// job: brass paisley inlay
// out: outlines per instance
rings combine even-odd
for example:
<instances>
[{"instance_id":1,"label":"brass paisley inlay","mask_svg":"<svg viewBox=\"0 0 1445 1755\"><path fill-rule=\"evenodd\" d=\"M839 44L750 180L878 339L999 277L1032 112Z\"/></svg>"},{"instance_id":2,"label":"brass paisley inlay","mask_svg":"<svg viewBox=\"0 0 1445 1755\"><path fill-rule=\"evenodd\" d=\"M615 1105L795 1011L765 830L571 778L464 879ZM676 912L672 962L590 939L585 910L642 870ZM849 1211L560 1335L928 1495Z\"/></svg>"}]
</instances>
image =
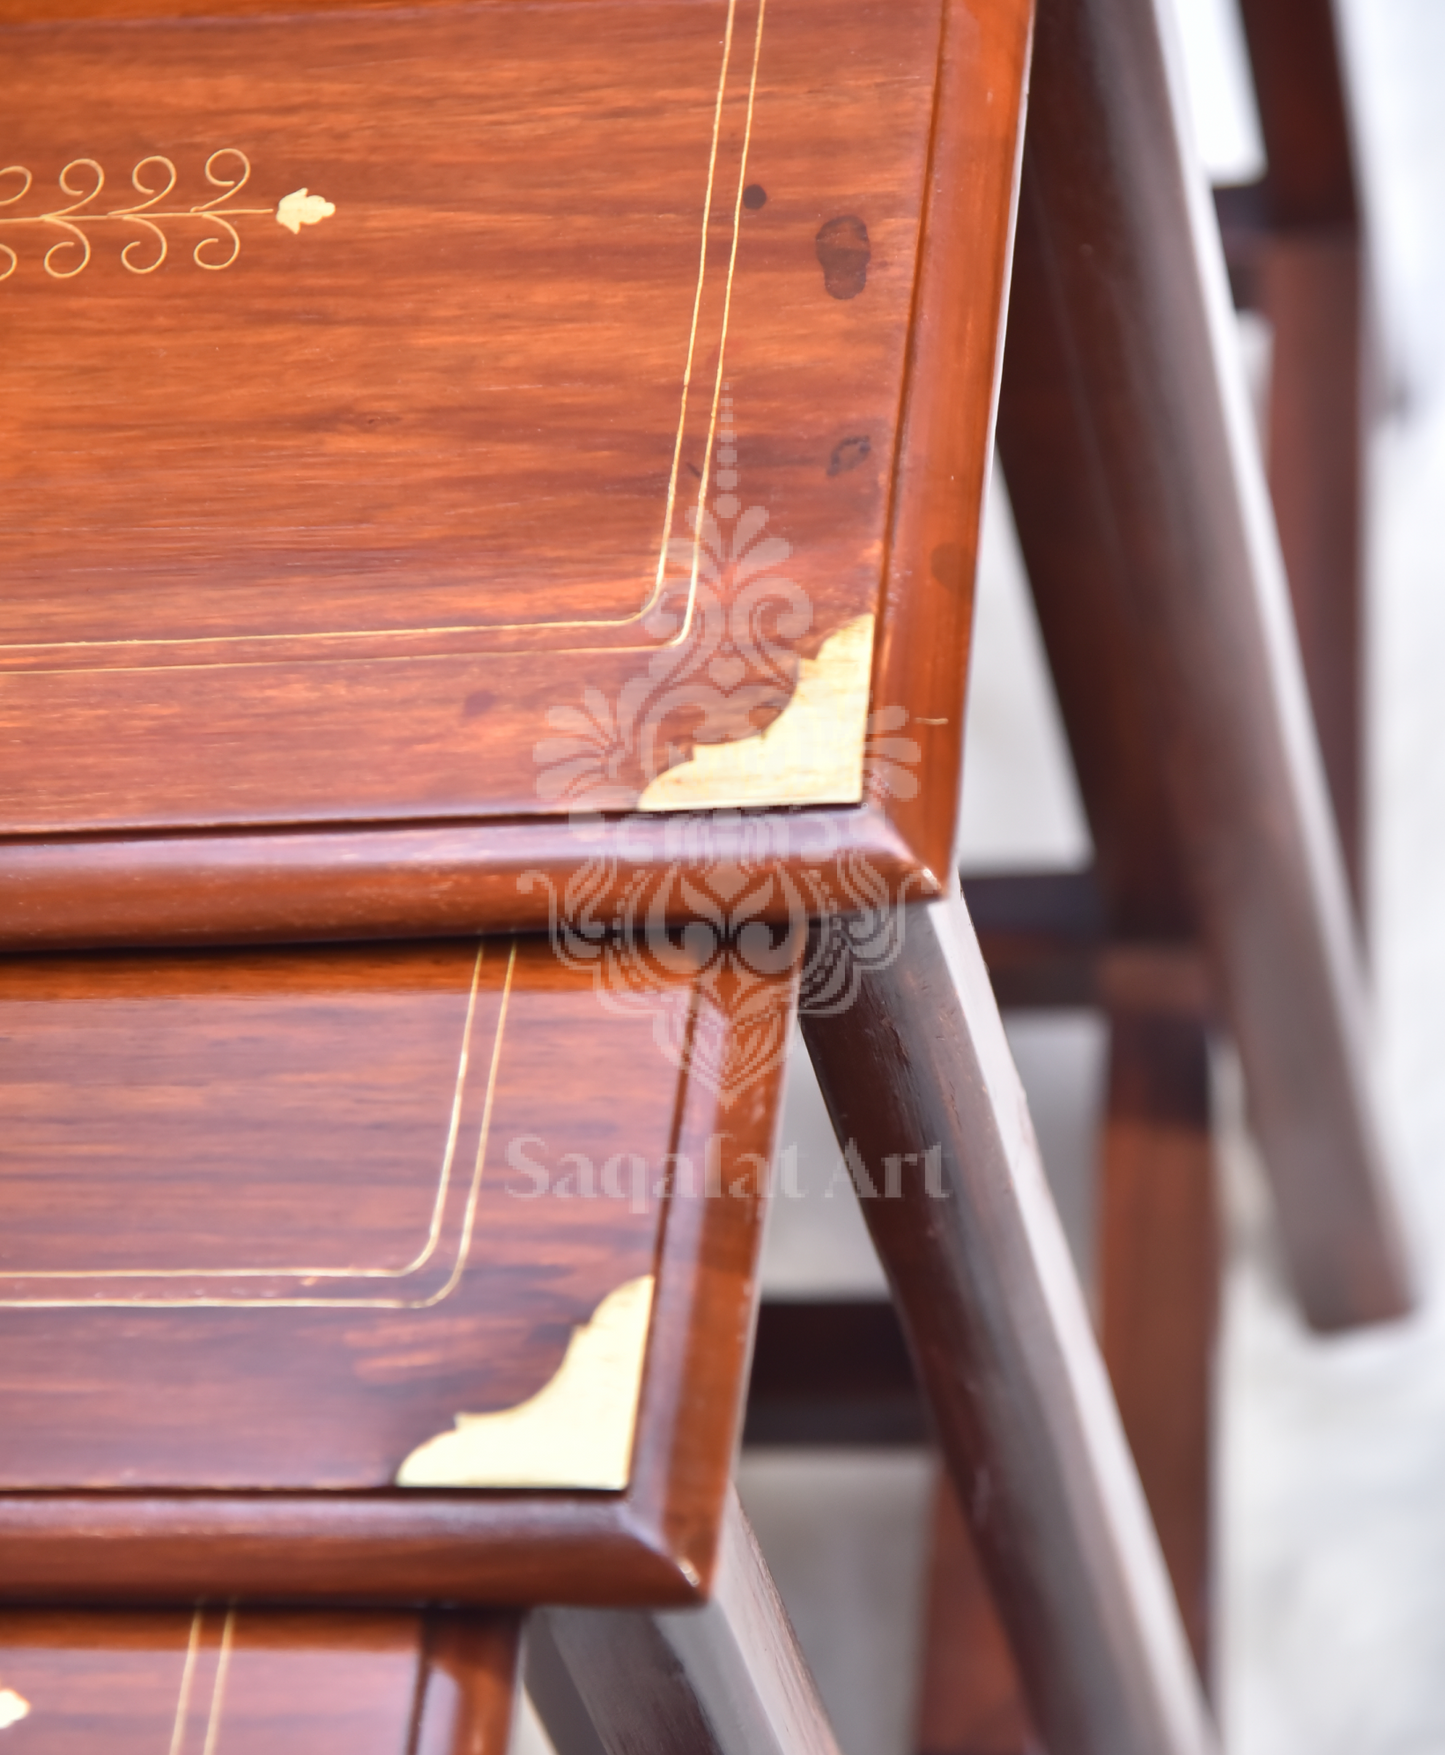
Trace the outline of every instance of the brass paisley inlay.
<instances>
[{"instance_id":1,"label":"brass paisley inlay","mask_svg":"<svg viewBox=\"0 0 1445 1755\"><path fill-rule=\"evenodd\" d=\"M228 147L212 152L203 169L207 183L220 192L189 206L162 205L176 188L179 173L172 159L156 153L139 160L131 174L131 185L140 198L112 208L95 208L105 186L105 171L97 160L87 157L73 159L59 172L58 187L68 202L34 214L0 214L0 228L43 227L62 235L45 250L42 267L51 279L72 280L89 265L93 253L89 228L106 225L129 227L141 234L124 243L119 258L129 272L143 276L154 272L166 261L170 247L170 228L201 226L203 234L190 253L197 267L219 273L233 266L242 248L236 219L270 216L293 235L335 213L335 205L303 187L283 197L276 207L227 206L248 185L252 166L240 148ZM0 208L13 208L25 200L34 186L34 175L26 166L10 165L0 169L0 179L21 179L14 193L0 195ZM9 278L20 264L18 251L0 240L0 282Z\"/></svg>"}]
</instances>

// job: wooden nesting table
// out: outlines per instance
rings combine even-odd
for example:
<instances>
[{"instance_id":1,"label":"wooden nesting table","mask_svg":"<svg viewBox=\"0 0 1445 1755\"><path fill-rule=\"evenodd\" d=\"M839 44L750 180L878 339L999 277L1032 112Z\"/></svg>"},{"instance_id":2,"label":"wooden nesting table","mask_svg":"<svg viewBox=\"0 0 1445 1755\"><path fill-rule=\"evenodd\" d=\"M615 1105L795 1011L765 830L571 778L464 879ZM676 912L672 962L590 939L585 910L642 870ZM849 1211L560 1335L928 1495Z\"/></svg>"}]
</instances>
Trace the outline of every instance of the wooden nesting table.
<instances>
[{"instance_id":1,"label":"wooden nesting table","mask_svg":"<svg viewBox=\"0 0 1445 1755\"><path fill-rule=\"evenodd\" d=\"M768 856L814 912L863 859L885 893L939 894L952 846L977 518L988 461L1027 27L1022 3L961 10L930 0L842 13L818 0L677 0L268 7L251 0L7 0L0 14L7 97L0 165L0 473L7 581L0 617L0 944L503 930L545 924L562 888L596 856L611 861L600 904L626 903L629 873L697 872L756 843L736 811L809 812L807 831L774 829ZM625 813L579 843L574 813Z\"/></svg>"},{"instance_id":2,"label":"wooden nesting table","mask_svg":"<svg viewBox=\"0 0 1445 1755\"><path fill-rule=\"evenodd\" d=\"M11 1755L84 1755L105 1750L117 1755L355 1755L504 1755L509 1745L517 1634L512 1620L393 1612L287 1612L219 1608L184 1611L0 1610L0 1732Z\"/></svg>"},{"instance_id":3,"label":"wooden nesting table","mask_svg":"<svg viewBox=\"0 0 1445 1755\"><path fill-rule=\"evenodd\" d=\"M165 1615L166 1674L252 1651L374 1640L397 1656L389 1724L409 1749L471 1747L462 1697L505 1694L510 1623L401 1615L401 1605L567 1605L548 1635L607 1748L832 1750L833 1742L728 1484L757 1297L753 1276L784 1044L797 1006L840 1137L892 1202L870 1212L955 1482L967 1504L1053 1755L1205 1755L1212 1737L1161 1557L1065 1252L967 915L950 890L978 521L989 466L1033 21L1031 0L912 0L840 12L818 0L433 0L269 10L264 0L0 0L7 106L0 128L0 511L8 557L0 624L0 1094L7 1221L0 1260L0 1576L16 1652L152 1650L154 1621L64 1621L77 1598ZM1221 880L1201 888L1247 1065L1278 1073L1289 1023L1247 969L1246 925L1297 903L1282 954L1315 999L1315 1063L1353 1070L1347 966L1329 935L1338 856L1318 842L1287 682L1261 629L1248 531L1243 587L1208 607L1233 640L1263 733L1249 808L1174 787L1206 879L1246 845L1255 807L1276 811L1250 914ZM1361 1197L1376 1305L1398 1303L1364 1095L1345 1077L1332 1178ZM1185 352L1202 410L1192 437L1218 462L1218 388L1185 248ZM1159 583L1155 645L1118 649L1178 667L1196 552ZM1220 736L1217 640L1169 727L1177 749ZM1121 81L1168 123L1149 4ZM1301 1211L1289 1078L1267 1142ZM393 1606L372 1621L268 1619L265 1603ZM1178 163L1165 152L1143 204L1178 222ZM1240 487L1223 443L1224 546L1237 537ZM1083 75L1063 95L1105 139ZM1327 1235L1309 1285L1332 1298Z\"/></svg>"},{"instance_id":4,"label":"wooden nesting table","mask_svg":"<svg viewBox=\"0 0 1445 1755\"><path fill-rule=\"evenodd\" d=\"M0 1258L0 1570L9 1598L259 1599L688 1601L710 1572L743 1386L761 1209L777 1111L778 1055L792 1013L792 971L754 988L741 1026L695 976L654 983L627 1017L603 1013L589 981L560 967L546 940L51 957L0 963L5 1240ZM681 1045L669 1060L653 1032L671 1022Z\"/></svg>"},{"instance_id":5,"label":"wooden nesting table","mask_svg":"<svg viewBox=\"0 0 1445 1755\"><path fill-rule=\"evenodd\" d=\"M0 627L0 931L6 1121L5 1347L0 1550L10 1600L206 1606L204 1641L326 1643L332 1622L265 1622L258 1601L687 1604L709 1590L722 1546L721 1638L736 1604L772 1603L768 1658L808 1713L817 1707L727 1496L754 1305L752 1265L806 918L942 889L952 848L977 520L987 466L1027 40L1026 6L970 11L934 0L843 16L813 0L313 6L5 0L0 17L7 100L0 151L0 517L10 546ZM163 1695L193 1621L59 1622L57 1606L15 1622L15 1649L60 1650L77 1673L115 1646L165 1647ZM593 978L630 927L649 955ZM745 940L742 992L708 953ZM426 1710L395 1724L429 1749ZM7 1734L48 1736L39 1706Z\"/></svg>"}]
</instances>

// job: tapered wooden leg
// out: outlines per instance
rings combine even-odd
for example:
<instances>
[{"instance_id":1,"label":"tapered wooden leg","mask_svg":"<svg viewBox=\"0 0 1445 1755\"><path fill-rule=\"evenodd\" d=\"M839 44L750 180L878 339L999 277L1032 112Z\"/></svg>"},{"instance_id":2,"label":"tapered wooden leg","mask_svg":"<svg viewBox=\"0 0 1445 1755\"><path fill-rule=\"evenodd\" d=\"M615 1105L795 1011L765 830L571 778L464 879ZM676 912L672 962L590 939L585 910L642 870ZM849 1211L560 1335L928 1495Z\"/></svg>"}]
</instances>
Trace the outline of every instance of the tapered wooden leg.
<instances>
[{"instance_id":1,"label":"tapered wooden leg","mask_svg":"<svg viewBox=\"0 0 1445 1755\"><path fill-rule=\"evenodd\" d=\"M1022 1092L967 914L960 900L909 910L901 954L885 969L854 968L858 995L837 1016L803 1015L803 1030L836 1131L857 1168L863 1209L888 1276L946 1460L1016 1654L1033 1715L1051 1755L1192 1755L1213 1747L1213 1734L1166 1572L1043 1172Z\"/></svg>"},{"instance_id":2,"label":"tapered wooden leg","mask_svg":"<svg viewBox=\"0 0 1445 1755\"><path fill-rule=\"evenodd\" d=\"M410 1747L411 1755L506 1755L510 1742L517 1674L519 1617L506 1615L461 1615L436 1613L426 1619L423 1644L423 1670L418 1695L418 1713Z\"/></svg>"},{"instance_id":3,"label":"tapered wooden leg","mask_svg":"<svg viewBox=\"0 0 1445 1755\"><path fill-rule=\"evenodd\" d=\"M529 1683L539 1712L562 1755L590 1755L598 1745L608 1755L838 1755L838 1747L768 1571L734 1492L727 1511L711 1600L701 1609L661 1612L558 1609L546 1613L543 1636L554 1644L575 1693L547 1683L556 1666L529 1665ZM581 1699L597 1742L589 1746L578 1722L575 1702Z\"/></svg>"},{"instance_id":4,"label":"tapered wooden leg","mask_svg":"<svg viewBox=\"0 0 1445 1755\"><path fill-rule=\"evenodd\" d=\"M1259 467L1228 358L1231 336L1218 251L1203 217L1203 188L1185 147L1164 8L1157 0L1048 0L1039 4L997 435L1018 532L1092 829L1111 924L1152 935L1198 925L1248 1083L1252 1115L1273 1189L1282 1246L1306 1320L1323 1330L1403 1316L1413 1302L1412 1261L1384 1153L1365 1049L1368 1013L1346 884ZM1312 337L1349 324L1348 258L1340 258L1340 284L1284 342L1275 449L1296 429L1347 423L1327 480L1344 480L1358 453L1351 385L1304 387L1291 363L1309 355ZM1286 480L1282 464L1274 478L1287 552L1354 554L1353 517L1334 517L1306 543L1319 489ZM1319 648L1352 667L1344 568L1321 565L1319 606L1342 610ZM1270 272L1272 309L1309 274L1323 300L1322 262L1279 256ZM1347 698L1354 684L1332 664L1316 670L1322 692ZM1293 26L1284 33L1283 64L1296 58Z\"/></svg>"},{"instance_id":5,"label":"tapered wooden leg","mask_svg":"<svg viewBox=\"0 0 1445 1755\"><path fill-rule=\"evenodd\" d=\"M1362 917L1364 884L1362 558L1363 554L1362 253L1353 226L1288 230L1271 239L1263 252L1263 304L1274 334L1269 407L1269 477L1313 713L1357 913Z\"/></svg>"},{"instance_id":6,"label":"tapered wooden leg","mask_svg":"<svg viewBox=\"0 0 1445 1755\"><path fill-rule=\"evenodd\" d=\"M1113 1017L1107 1114L1099 1155L1099 1303L1105 1361L1201 1676L1209 1687L1211 1658L1212 1392L1220 1271L1205 1032L1197 1020L1128 1014ZM924 1755L1025 1755L1036 1746L1013 1657L954 1494L945 1479L937 1499L917 1742Z\"/></svg>"},{"instance_id":7,"label":"tapered wooden leg","mask_svg":"<svg viewBox=\"0 0 1445 1755\"><path fill-rule=\"evenodd\" d=\"M1104 1130L1099 1193L1100 1310L1104 1356L1201 1674L1209 1675L1212 1372L1218 1301L1219 1253L1210 1126L1207 1044L1203 1027L1195 1020L1125 1014L1113 1018L1107 1117Z\"/></svg>"},{"instance_id":8,"label":"tapered wooden leg","mask_svg":"<svg viewBox=\"0 0 1445 1755\"><path fill-rule=\"evenodd\" d=\"M950 1479L945 1475L939 1480L933 1515L933 1538L916 1744L921 1755L1037 1755L1041 1748L1024 1699L1021 1678Z\"/></svg>"},{"instance_id":9,"label":"tapered wooden leg","mask_svg":"<svg viewBox=\"0 0 1445 1755\"><path fill-rule=\"evenodd\" d=\"M1340 19L1330 0L1240 0L1268 165L1259 193L1266 230L1256 241L1256 298L1274 334L1268 449L1270 484L1308 685L1340 836L1360 915L1364 876L1361 578L1364 515L1363 464L1370 375L1366 238L1361 222L1360 175L1349 104Z\"/></svg>"}]
</instances>

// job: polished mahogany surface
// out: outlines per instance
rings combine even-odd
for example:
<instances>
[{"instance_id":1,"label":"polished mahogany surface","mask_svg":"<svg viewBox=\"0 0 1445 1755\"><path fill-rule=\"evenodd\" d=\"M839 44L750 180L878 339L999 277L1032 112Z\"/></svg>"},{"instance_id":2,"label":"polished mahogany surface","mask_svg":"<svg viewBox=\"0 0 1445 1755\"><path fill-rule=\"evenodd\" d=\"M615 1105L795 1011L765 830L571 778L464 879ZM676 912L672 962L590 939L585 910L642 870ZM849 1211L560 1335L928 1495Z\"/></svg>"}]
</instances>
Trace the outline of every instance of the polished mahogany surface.
<instances>
[{"instance_id":1,"label":"polished mahogany surface","mask_svg":"<svg viewBox=\"0 0 1445 1755\"><path fill-rule=\"evenodd\" d=\"M0 1610L0 1726L10 1755L304 1755L505 1755L510 1728L517 1641L515 1620L504 1615L473 1619L412 1613L294 1613L204 1606L193 1609L119 1612Z\"/></svg>"},{"instance_id":2,"label":"polished mahogany surface","mask_svg":"<svg viewBox=\"0 0 1445 1755\"><path fill-rule=\"evenodd\" d=\"M54 1495L82 1495L81 1523L123 1531L168 1503L193 1539L238 1523L261 1533L235 1583L284 1593L310 1589L300 1533L268 1537L284 1503L317 1535L345 1529L346 1589L392 1590L387 1563L363 1564L366 1547L450 1528L449 1591L460 1568L481 1591L476 1551L529 1515L553 1531L577 1586L577 1529L625 1535L670 1554L675 1534L701 1578L735 1439L753 1304L753 1267L792 996L793 951L784 937L773 970L740 981L681 946L632 965L626 994L563 960L547 939L11 959L0 964L0 1531L48 1532L93 1589L107 1568ZM181 1545L140 1567L185 1589L220 1586ZM12 1551L1 1588L20 1592L27 1567ZM50 1589L59 1578L50 1549L31 1582ZM412 1543L413 1589L432 1578Z\"/></svg>"},{"instance_id":3,"label":"polished mahogany surface","mask_svg":"<svg viewBox=\"0 0 1445 1755\"><path fill-rule=\"evenodd\" d=\"M51 672L45 693L102 711L153 699L155 684L120 682L137 671L186 669L217 730L247 709L257 679L214 674L219 667L285 665L306 685L297 728L322 721L329 692L359 684L433 712L453 747L424 759L397 738L384 765L281 767L275 748L190 776L155 774L142 746L139 791L89 806L90 820L332 815L344 783L347 809L538 808L528 750L519 738L483 779L474 769L493 729L481 689L519 711L528 679L562 702L581 681L623 676L670 631L645 611L686 596L694 549L686 513L713 503L720 399L731 382L742 449L732 493L760 494L795 546L822 633L875 604L884 496L917 242L939 0L907 0L891 20L899 72L848 73L877 26L843 14L820 32L816 6L753 5L578 5L559 31L535 7L491 4L185 20L106 21L12 29L7 42L7 158L35 175L6 182L7 492L16 528L0 634L7 668ZM407 686L313 672L316 663L480 655L517 661L421 667ZM817 80L836 97L799 147L796 121Z\"/></svg>"},{"instance_id":4,"label":"polished mahogany surface","mask_svg":"<svg viewBox=\"0 0 1445 1755\"><path fill-rule=\"evenodd\" d=\"M675 0L280 7L163 0L6 1L0 15L8 103L0 127L0 499L7 586L0 612L0 732L12 753L0 784L0 943L510 926L545 915L546 892L516 885L527 864L568 869L555 829L577 807L644 814L628 857L666 865L654 813L813 806L832 845L868 850L886 883L937 884L951 845L978 509L987 472L1029 9L922 0L840 10L817 0ZM358 897L348 847L372 870L403 869L403 897ZM327 828L340 840L299 854L294 830ZM243 898L214 894L217 860L236 870ZM453 824L461 844L393 839ZM305 881L318 866L343 867L330 891Z\"/></svg>"},{"instance_id":5,"label":"polished mahogany surface","mask_svg":"<svg viewBox=\"0 0 1445 1755\"><path fill-rule=\"evenodd\" d=\"M0 1249L0 1486L373 1487L390 1484L406 1454L465 1410L510 1407L553 1376L571 1333L615 1287L653 1270L678 1078L652 1047L650 1018L605 1020L587 979L557 974L549 956L531 958L520 988L506 941L498 947L451 943L423 949L14 964L0 968L5 1236ZM553 1095L585 1041L591 1078L628 1095L625 1108L567 1106Z\"/></svg>"},{"instance_id":6,"label":"polished mahogany surface","mask_svg":"<svg viewBox=\"0 0 1445 1755\"><path fill-rule=\"evenodd\" d=\"M1033 1131L976 940L961 901L912 909L900 955L887 966L860 972L857 1001L834 1017L803 1011L801 1025L836 1136L850 1143L861 1208L886 1272L917 1377L928 1402L943 1459L1013 1647L1032 1716L1049 1750L1064 1755L1213 1755L1215 1740L1153 1528L1093 1339L1089 1317L1046 1184Z\"/></svg>"}]
</instances>

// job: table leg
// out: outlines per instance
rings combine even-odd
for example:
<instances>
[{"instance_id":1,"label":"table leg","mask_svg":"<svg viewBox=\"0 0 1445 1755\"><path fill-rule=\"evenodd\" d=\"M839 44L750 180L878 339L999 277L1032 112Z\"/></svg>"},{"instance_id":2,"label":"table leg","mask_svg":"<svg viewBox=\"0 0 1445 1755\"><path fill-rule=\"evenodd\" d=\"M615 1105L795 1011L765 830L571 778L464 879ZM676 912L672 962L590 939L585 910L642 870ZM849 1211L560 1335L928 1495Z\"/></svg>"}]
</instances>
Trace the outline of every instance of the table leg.
<instances>
[{"instance_id":1,"label":"table leg","mask_svg":"<svg viewBox=\"0 0 1445 1755\"><path fill-rule=\"evenodd\" d=\"M1100 1175L1100 1304L1102 1347L1125 1429L1141 1477L1198 1666L1207 1683L1210 1655L1212 1374L1220 1271L1205 1032L1197 1020L1126 1015L1113 1018L1108 1102Z\"/></svg>"},{"instance_id":2,"label":"table leg","mask_svg":"<svg viewBox=\"0 0 1445 1755\"><path fill-rule=\"evenodd\" d=\"M901 951L890 967L855 971L858 996L835 1016L803 1015L803 1030L838 1137L856 1170L865 1216L886 1270L948 1465L1018 1660L1032 1712L1052 1755L1190 1755L1213 1747L1213 1734L1159 1548L1041 1165L1025 1101L962 900L910 909Z\"/></svg>"},{"instance_id":3,"label":"table leg","mask_svg":"<svg viewBox=\"0 0 1445 1755\"><path fill-rule=\"evenodd\" d=\"M534 1704L562 1754L566 1755L736 1755L838 1755L838 1747L775 1588L734 1492L727 1511L711 1599L702 1608L659 1612L556 1608L545 1613L539 1660L528 1664ZM572 1690L560 1683L547 1641L560 1657ZM589 1742L575 1710L582 1702L595 1740Z\"/></svg>"}]
</instances>

